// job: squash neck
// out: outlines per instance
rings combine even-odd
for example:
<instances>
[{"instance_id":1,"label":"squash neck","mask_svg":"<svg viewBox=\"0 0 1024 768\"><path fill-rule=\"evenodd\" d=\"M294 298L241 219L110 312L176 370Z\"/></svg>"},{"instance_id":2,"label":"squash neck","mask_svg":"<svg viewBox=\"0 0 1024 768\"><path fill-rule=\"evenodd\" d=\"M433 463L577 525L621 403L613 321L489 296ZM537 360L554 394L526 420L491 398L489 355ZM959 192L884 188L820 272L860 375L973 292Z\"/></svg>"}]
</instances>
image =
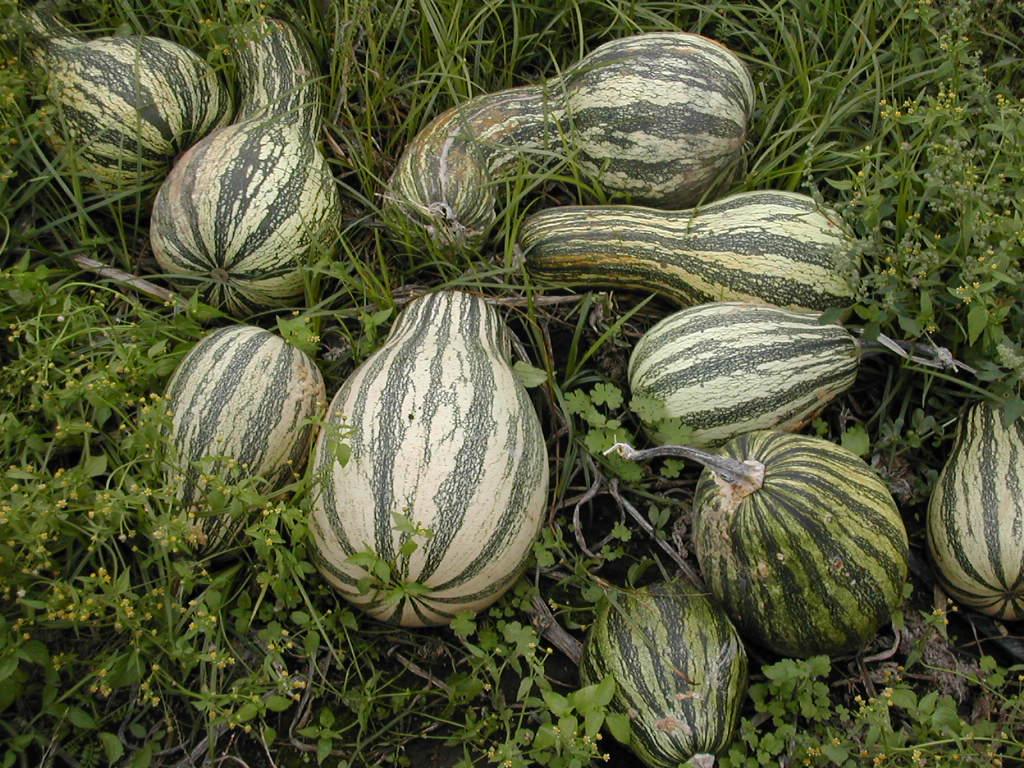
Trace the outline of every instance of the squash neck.
<instances>
[{"instance_id":1,"label":"squash neck","mask_svg":"<svg viewBox=\"0 0 1024 768\"><path fill-rule=\"evenodd\" d=\"M26 26L26 52L31 62L37 66L44 66L47 58L63 50L68 50L87 41L59 17L53 3L45 2L23 11L22 16Z\"/></svg>"}]
</instances>

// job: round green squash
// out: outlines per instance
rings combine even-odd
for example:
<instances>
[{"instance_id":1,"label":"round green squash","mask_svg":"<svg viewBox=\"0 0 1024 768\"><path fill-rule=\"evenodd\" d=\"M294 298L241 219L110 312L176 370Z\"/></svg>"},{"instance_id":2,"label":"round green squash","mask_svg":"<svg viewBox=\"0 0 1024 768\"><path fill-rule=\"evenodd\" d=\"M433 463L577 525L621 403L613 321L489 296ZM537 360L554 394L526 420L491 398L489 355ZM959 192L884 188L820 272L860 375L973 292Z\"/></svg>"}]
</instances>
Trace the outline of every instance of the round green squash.
<instances>
[{"instance_id":1,"label":"round green squash","mask_svg":"<svg viewBox=\"0 0 1024 768\"><path fill-rule=\"evenodd\" d=\"M899 603L908 569L908 540L904 525L888 488L863 460L845 448L818 438L773 431L754 431L731 440L719 449L720 455L743 463L747 472L731 474L706 468L699 479L694 498L694 546L704 580L745 638L785 656L799 657L855 651L871 640Z\"/></svg>"},{"instance_id":2,"label":"round green squash","mask_svg":"<svg viewBox=\"0 0 1024 768\"><path fill-rule=\"evenodd\" d=\"M927 541L929 553L941 586L948 595L965 606L1000 619L1013 621L1024 620L1024 423L1020 419L1006 427L998 409L985 401L970 407L960 420L953 450L938 477L930 499L927 515Z\"/></svg>"},{"instance_id":3,"label":"round green squash","mask_svg":"<svg viewBox=\"0 0 1024 768\"><path fill-rule=\"evenodd\" d=\"M608 709L629 715L631 722L630 748L651 768L673 768L691 759L698 761L725 750L733 738L747 685L748 663L743 643L722 609L685 581L672 581L633 590L613 590L608 593L587 636L580 662L580 679L584 685L596 684L610 674L616 682L616 692Z\"/></svg>"}]
</instances>

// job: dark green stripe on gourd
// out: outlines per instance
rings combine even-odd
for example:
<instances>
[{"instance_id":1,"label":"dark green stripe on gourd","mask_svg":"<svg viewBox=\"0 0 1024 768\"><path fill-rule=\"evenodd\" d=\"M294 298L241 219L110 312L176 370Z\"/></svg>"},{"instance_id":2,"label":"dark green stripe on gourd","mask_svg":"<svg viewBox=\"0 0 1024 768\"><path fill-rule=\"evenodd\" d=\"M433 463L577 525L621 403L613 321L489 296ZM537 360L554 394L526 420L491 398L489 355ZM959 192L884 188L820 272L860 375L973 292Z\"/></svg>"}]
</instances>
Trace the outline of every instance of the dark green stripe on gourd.
<instances>
[{"instance_id":1,"label":"dark green stripe on gourd","mask_svg":"<svg viewBox=\"0 0 1024 768\"><path fill-rule=\"evenodd\" d=\"M168 383L165 395L171 419L166 473L177 502L202 514L206 507L204 499L212 478L228 486L251 477L262 477L270 488L277 488L303 470L316 431L311 421L322 409L327 398L321 373L309 357L273 334L253 326L231 326L208 334L185 356ZM201 519L211 549L228 541L247 520Z\"/></svg>"},{"instance_id":2,"label":"dark green stripe on gourd","mask_svg":"<svg viewBox=\"0 0 1024 768\"><path fill-rule=\"evenodd\" d=\"M541 522L547 487L546 448L532 403L511 372L508 337L496 314L483 300L460 292L441 292L416 299L401 313L383 346L354 371L335 396L328 413L328 423L340 429L349 455L342 467L330 445L330 430L324 432L315 450L314 471L318 484L311 527L322 573L343 595L378 618L413 625L446 623L461 609L486 607L504 592L521 572ZM347 558L368 550L390 564L396 579L419 585L394 606L379 589L361 594L354 585L366 573ZM407 516L431 532L420 539L395 525L395 513ZM414 543L416 549L406 560L402 550Z\"/></svg>"},{"instance_id":3,"label":"dark green stripe on gourd","mask_svg":"<svg viewBox=\"0 0 1024 768\"><path fill-rule=\"evenodd\" d=\"M243 82L257 87L243 98L243 113L252 117L214 132L183 155L159 191L153 207L150 235L156 261L183 290L198 292L205 301L241 317L266 308L289 306L304 293L303 269L313 254L333 247L340 216L340 198L327 161L314 140L319 127L310 123L318 113L314 80L309 79L312 56L301 39L285 23L267 19L265 30L242 49L240 67ZM303 67L286 73L285 67Z\"/></svg>"},{"instance_id":4,"label":"dark green stripe on gourd","mask_svg":"<svg viewBox=\"0 0 1024 768\"><path fill-rule=\"evenodd\" d=\"M653 33L614 40L598 48L560 75L536 86L517 88L477 97L442 114L423 129L405 149L391 177L385 198L387 219L392 227L402 232L408 223L444 248L473 249L480 246L494 222L498 188L507 181L502 172L521 161L545 161L558 156L573 155L586 175L613 195L667 207L692 204L716 187L739 157L753 105L753 85L741 61L726 48L706 38L688 33Z\"/></svg>"},{"instance_id":5,"label":"dark green stripe on gourd","mask_svg":"<svg viewBox=\"0 0 1024 768\"><path fill-rule=\"evenodd\" d=\"M311 49L291 25L276 19L262 18L242 30L242 36L246 43L242 45L237 54L240 101L235 122L282 113L308 127L311 136L315 137L322 122L322 107L317 79L319 74Z\"/></svg>"},{"instance_id":6,"label":"dark green stripe on gourd","mask_svg":"<svg viewBox=\"0 0 1024 768\"><path fill-rule=\"evenodd\" d=\"M696 756L715 754L726 750L733 737L747 685L747 658L740 637L722 610L686 582L667 582L633 590L612 590L602 602L585 642L580 662L580 677L583 685L594 685L610 674L616 682L616 692L608 709L631 716L630 746L646 765L656 768L673 768Z\"/></svg>"},{"instance_id":7,"label":"dark green stripe on gourd","mask_svg":"<svg viewBox=\"0 0 1024 768\"><path fill-rule=\"evenodd\" d=\"M230 117L230 98L211 67L193 52L171 41L146 36L104 37L88 41L79 37L45 5L23 11L30 31L30 57L47 71L47 99L57 107L58 132L46 138L57 149L68 148L87 185L119 189L150 183L165 176L175 156Z\"/></svg>"},{"instance_id":8,"label":"dark green stripe on gourd","mask_svg":"<svg viewBox=\"0 0 1024 768\"><path fill-rule=\"evenodd\" d=\"M983 613L1011 621L1024 619L1024 424L1020 419L1009 426L1003 424L1001 411L988 402L972 405L960 419L954 447L936 482L927 511L927 544L939 583L945 592L957 602Z\"/></svg>"},{"instance_id":9,"label":"dark green stripe on gourd","mask_svg":"<svg viewBox=\"0 0 1024 768\"><path fill-rule=\"evenodd\" d=\"M741 301L764 302L795 309L819 311L852 303L854 266L848 258L854 244L830 214L805 195L772 191L743 192L689 211L664 211L634 206L571 206L544 210L525 219L518 239L530 275L560 284L633 289L660 294L684 306L712 301Z\"/></svg>"},{"instance_id":10,"label":"dark green stripe on gourd","mask_svg":"<svg viewBox=\"0 0 1024 768\"><path fill-rule=\"evenodd\" d=\"M678 311L651 328L637 343L630 358L628 372L633 401L644 406L657 443L672 442L659 432L659 422L689 429L688 443L695 446L715 445L745 432L773 428L792 432L802 427L822 408L851 385L856 377L861 352L856 339L840 326L820 323L818 314L800 313L766 305L717 302Z\"/></svg>"},{"instance_id":11,"label":"dark green stripe on gourd","mask_svg":"<svg viewBox=\"0 0 1024 768\"><path fill-rule=\"evenodd\" d=\"M735 438L719 449L722 456L760 466L764 476L757 487L728 482L709 468L702 473L695 494L694 544L701 570L709 588L726 609L743 636L782 655L801 657L857 650L871 640L900 601L908 567L908 539L902 520L887 487L858 456L838 445L817 438L772 431L757 431Z\"/></svg>"}]
</instances>

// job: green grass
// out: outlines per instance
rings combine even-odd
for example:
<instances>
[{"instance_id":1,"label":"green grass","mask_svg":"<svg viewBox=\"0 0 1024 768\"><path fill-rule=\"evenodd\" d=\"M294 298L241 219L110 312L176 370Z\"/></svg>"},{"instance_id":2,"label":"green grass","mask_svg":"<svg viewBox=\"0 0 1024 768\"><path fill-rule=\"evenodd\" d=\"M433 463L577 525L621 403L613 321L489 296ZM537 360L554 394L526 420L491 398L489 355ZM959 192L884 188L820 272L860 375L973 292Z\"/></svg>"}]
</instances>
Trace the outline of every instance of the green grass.
<instances>
[{"instance_id":1,"label":"green grass","mask_svg":"<svg viewBox=\"0 0 1024 768\"><path fill-rule=\"evenodd\" d=\"M461 286L494 298L520 341L525 361L548 374L531 392L545 427L552 459L551 515L524 579L495 608L446 630L410 631L377 624L347 607L314 572L307 553L308 478L274 493L253 482L217 495L215 508L255 511L241 546L201 560L192 553L188 519L162 493L159 395L176 363L207 330L232 320L195 304L173 305L77 267L81 255L160 282L148 245L149 188L97 195L76 171L74 152L53 153L44 139L57 116L43 104L40 80L25 69L23 39L11 0L0 0L4 49L0 85L0 767L128 765L455 765L548 766L635 765L629 752L594 734L605 712L602 696L575 694L575 670L541 640L530 622L532 597L540 593L579 638L607 584L639 583L677 569L662 547L684 542L695 472L669 467L659 476L599 455L612 432L642 439L637 417L624 406L625 362L636 338L671 308L641 294L587 294L555 304L537 300L565 292L531 284L515 259L515 233L523 214L549 205L605 198L599 184L585 185L571 156L521 170L505 187L498 225L481 255L450 257L383 228L380 209L386 180L402 149L432 117L474 95L536 81L563 69L603 41L640 31L683 29L712 35L741 54L754 74L758 98L740 189L789 189L816 195L837 209L861 241L858 303L843 315L853 327L947 347L978 374L940 372L890 356L867 359L856 386L814 424L819 433L858 448L891 483L911 534L913 576L896 649L890 627L860 656L802 664L754 655L754 685L728 765L994 765L1022 759L1021 629L961 612L935 613L923 540L923 504L947 452L959 408L972 399L991 396L1019 416L1024 359L1020 258L1024 242L1024 101L1021 3L843 1L744 2L419 0L270 3L235 0L87 0L67 15L88 36L139 31L177 40L201 53L230 83L232 27L263 11L292 21L311 44L323 68L326 151L344 200L339 235L309 267L305 300L291 311L248 319L286 335L315 354L332 393L353 367L381 344L400 304L423 289ZM603 494L581 508L576 532L571 508L599 473L622 478L624 495L651 522L658 544Z\"/></svg>"}]
</instances>

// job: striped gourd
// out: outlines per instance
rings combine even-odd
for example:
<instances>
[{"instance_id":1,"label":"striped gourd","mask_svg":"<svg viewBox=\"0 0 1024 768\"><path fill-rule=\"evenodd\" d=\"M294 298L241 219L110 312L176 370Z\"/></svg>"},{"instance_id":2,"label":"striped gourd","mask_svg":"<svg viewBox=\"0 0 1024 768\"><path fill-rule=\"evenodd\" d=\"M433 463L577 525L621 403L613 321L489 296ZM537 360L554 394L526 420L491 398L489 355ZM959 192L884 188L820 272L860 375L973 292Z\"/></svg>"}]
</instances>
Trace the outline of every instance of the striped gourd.
<instances>
[{"instance_id":1,"label":"striped gourd","mask_svg":"<svg viewBox=\"0 0 1024 768\"><path fill-rule=\"evenodd\" d=\"M544 210L524 220L518 237L530 274L562 284L635 289L660 294L684 306L711 301L765 302L791 308L817 311L853 303L852 264L846 263L853 244L831 213L821 208L808 196L790 192L755 191L736 194L693 210L667 211L631 206L571 206Z\"/></svg>"},{"instance_id":2,"label":"striped gourd","mask_svg":"<svg viewBox=\"0 0 1024 768\"><path fill-rule=\"evenodd\" d=\"M661 207L678 207L694 203L719 186L740 157L754 103L754 86L742 62L728 49L709 38L687 33L651 33L615 40L602 45L561 74L540 84L484 95L453 108L435 119L408 144L391 178L386 199L393 227L409 221L443 247L477 248L495 221L496 185L505 182L504 171L517 166L519 160L573 155L583 172L612 195Z\"/></svg>"},{"instance_id":3,"label":"striped gourd","mask_svg":"<svg viewBox=\"0 0 1024 768\"><path fill-rule=\"evenodd\" d=\"M927 544L940 584L948 595L965 606L1001 619L1014 621L1024 619L1024 424L1019 420L1008 427L1003 424L999 410L985 402L972 406L961 419L953 451L936 482L927 511Z\"/></svg>"},{"instance_id":4,"label":"striped gourd","mask_svg":"<svg viewBox=\"0 0 1024 768\"><path fill-rule=\"evenodd\" d=\"M309 357L274 334L253 326L230 326L206 335L183 359L169 381L165 395L171 419L168 438L169 448L166 474L178 502L201 513L205 509L204 494L210 485L204 475L216 477L218 483L231 484L252 477L264 477L269 487L276 488L303 471L312 443L315 428L310 420L322 412L327 398L321 373ZM202 519L208 549L230 541L246 520Z\"/></svg>"},{"instance_id":5,"label":"striped gourd","mask_svg":"<svg viewBox=\"0 0 1024 768\"><path fill-rule=\"evenodd\" d=\"M900 601L908 567L908 539L902 520L886 485L852 452L822 439L773 431L757 431L737 437L720 448L721 455L734 459L741 470L724 474L706 467L697 484L694 501L694 545L701 571L712 593L720 601L744 637L785 656L804 657L855 650L870 641Z\"/></svg>"},{"instance_id":6,"label":"striped gourd","mask_svg":"<svg viewBox=\"0 0 1024 768\"><path fill-rule=\"evenodd\" d=\"M311 524L315 560L325 577L342 595L379 619L411 626L447 624L458 610L479 610L496 600L519 576L542 522L548 484L546 448L538 418L524 388L516 381L509 363L509 338L497 315L483 300L458 291L429 294L407 305L384 344L348 377L334 398L314 453L315 492ZM365 555L387 565L391 579L368 583ZM346 463L340 461L336 443L348 445Z\"/></svg>"},{"instance_id":7,"label":"striped gourd","mask_svg":"<svg viewBox=\"0 0 1024 768\"><path fill-rule=\"evenodd\" d=\"M199 292L203 300L241 316L263 308L287 306L304 293L303 267L316 249L330 249L340 214L340 200L329 166L314 139L318 112L315 84L307 76L312 57L302 41L285 23L271 21L246 45L240 58L240 81L255 88L244 96L242 110L249 118L214 132L183 154L159 191L152 212L150 237L157 263L182 288ZM271 74L290 66L289 74Z\"/></svg>"},{"instance_id":8,"label":"striped gourd","mask_svg":"<svg viewBox=\"0 0 1024 768\"><path fill-rule=\"evenodd\" d=\"M692 759L696 765L710 762L710 755L724 751L733 738L747 684L747 656L738 634L722 610L685 582L665 582L638 589L611 592L601 605L585 642L580 665L580 678L584 685L596 684L610 673L616 682L616 692L608 709L631 716L630 746L646 765L656 768L673 768Z\"/></svg>"},{"instance_id":9,"label":"striped gourd","mask_svg":"<svg viewBox=\"0 0 1024 768\"><path fill-rule=\"evenodd\" d=\"M47 98L57 109L58 131L46 138L56 149L67 148L85 184L104 189L126 189L158 181L166 175L175 156L230 117L230 97L211 67L193 52L173 42L149 36L105 37L85 41L45 8L39 6L25 11L32 45L30 56L47 71Z\"/></svg>"},{"instance_id":10,"label":"striped gourd","mask_svg":"<svg viewBox=\"0 0 1024 768\"><path fill-rule=\"evenodd\" d=\"M660 420L689 429L687 443L697 446L715 445L743 433L761 429L799 430L824 406L854 383L861 353L855 338L839 325L821 324L817 314L799 313L766 305L717 302L678 311L651 328L637 343L629 360L628 377L635 403L643 402L651 411L648 421L659 444L668 440L656 430Z\"/></svg>"}]
</instances>

